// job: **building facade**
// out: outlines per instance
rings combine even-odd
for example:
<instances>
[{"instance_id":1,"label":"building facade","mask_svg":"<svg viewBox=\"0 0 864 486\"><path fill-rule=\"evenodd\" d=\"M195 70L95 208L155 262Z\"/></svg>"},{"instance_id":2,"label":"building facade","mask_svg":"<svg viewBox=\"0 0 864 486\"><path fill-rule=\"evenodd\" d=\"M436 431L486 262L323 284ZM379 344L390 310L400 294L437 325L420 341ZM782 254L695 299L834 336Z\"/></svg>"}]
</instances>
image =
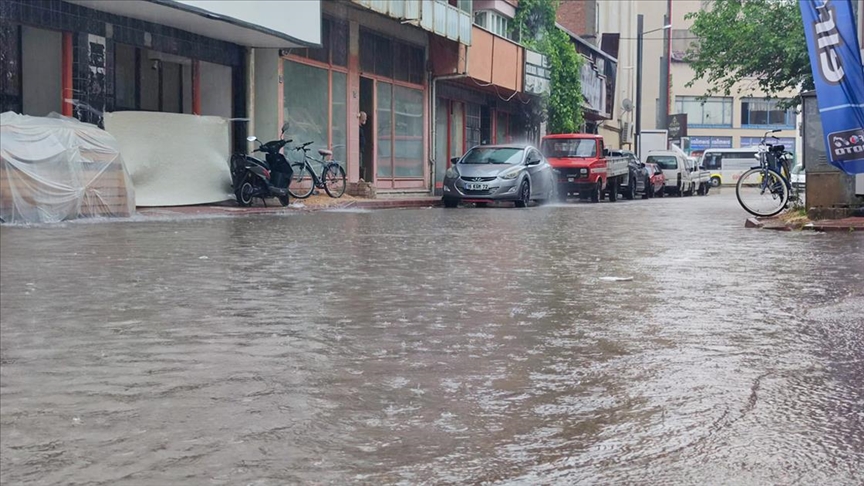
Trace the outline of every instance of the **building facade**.
<instances>
[{"instance_id":1,"label":"building facade","mask_svg":"<svg viewBox=\"0 0 864 486\"><path fill-rule=\"evenodd\" d=\"M101 126L103 113L127 110L213 115L243 119L247 118L247 48L261 46L295 47L320 45L320 0L284 1L240 7L230 2L203 2L198 0L148 1L42 0L9 0L0 4L0 109L38 116L55 112ZM237 148L244 148L245 126L234 130ZM290 13L291 21L272 16L274 10Z\"/></svg>"},{"instance_id":2,"label":"building facade","mask_svg":"<svg viewBox=\"0 0 864 486\"><path fill-rule=\"evenodd\" d=\"M622 104L626 104L626 94L619 93L619 80L626 80L626 71L619 61L622 33L626 33L628 13L633 10L633 2L603 2L595 1L561 2L556 17L559 28L569 35L577 52L585 59L581 72L581 80L583 95L582 105L585 122L583 132L601 134L608 147L622 147L628 140L627 121L621 108Z\"/></svg>"},{"instance_id":3,"label":"building facade","mask_svg":"<svg viewBox=\"0 0 864 486\"><path fill-rule=\"evenodd\" d=\"M312 149L332 149L335 159L345 163L350 193L364 194L371 185L375 192L436 192L452 159L476 144L509 142L524 138L525 131L519 109L532 98L524 90L525 50L510 38L508 23L515 13L515 1L422 0L342 0L322 3L322 40L320 48L255 49L254 56L254 130L259 134L277 133L284 122L289 122L289 136L297 142L313 141ZM361 127L358 116L361 111L367 115L367 123Z\"/></svg>"},{"instance_id":4,"label":"building facade","mask_svg":"<svg viewBox=\"0 0 864 486\"><path fill-rule=\"evenodd\" d=\"M685 148L691 155L698 156L707 148L738 148L756 145L766 130L781 129L777 135L783 144L792 149L796 146L797 116L795 108L779 108L778 102L796 96L794 91L776 94L770 99L759 89L755 80L744 80L733 88L729 96L718 94L702 99L711 87L705 80L697 80L691 88L685 85L695 78L693 70L684 60L684 55L695 38L689 29L693 21L684 19L687 14L699 11L706 3L700 0L676 0L666 4L671 10L671 28L665 40L669 43L670 59L665 61L664 34L662 30L665 10L637 1L638 13L644 14L644 32L657 31L643 36L643 95L641 125L643 129L666 128L667 120L662 119L664 113L686 115L689 141L684 141ZM662 63L668 62L670 77L664 78ZM665 111L661 105L664 91L668 94L668 104Z\"/></svg>"}]
</instances>

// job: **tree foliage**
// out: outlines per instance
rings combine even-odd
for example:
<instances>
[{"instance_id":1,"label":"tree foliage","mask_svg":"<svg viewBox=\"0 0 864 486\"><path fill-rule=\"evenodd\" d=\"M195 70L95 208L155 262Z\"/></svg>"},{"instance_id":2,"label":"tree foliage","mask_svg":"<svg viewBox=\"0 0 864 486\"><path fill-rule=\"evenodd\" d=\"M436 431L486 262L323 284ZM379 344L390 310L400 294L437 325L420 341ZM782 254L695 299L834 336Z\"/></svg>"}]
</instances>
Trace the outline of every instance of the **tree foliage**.
<instances>
[{"instance_id":1,"label":"tree foliage","mask_svg":"<svg viewBox=\"0 0 864 486\"><path fill-rule=\"evenodd\" d=\"M520 0L512 27L525 46L546 56L551 70L550 94L534 107L528 117L530 121L536 122L544 118L548 121L547 130L551 133L569 133L578 132L584 124L582 109L583 100L580 72L583 60L576 50L568 35L555 26L556 16L559 0Z\"/></svg>"},{"instance_id":2,"label":"tree foliage","mask_svg":"<svg viewBox=\"0 0 864 486\"><path fill-rule=\"evenodd\" d=\"M705 79L711 87L706 95L721 93L728 96L735 85L742 81L750 80L769 96L785 90L813 89L813 80L799 6L796 0L714 0L708 9L688 14L685 18L694 20L690 32L699 39L687 52L687 59L695 72L694 79L686 84L691 87L696 79Z\"/></svg>"}]
</instances>

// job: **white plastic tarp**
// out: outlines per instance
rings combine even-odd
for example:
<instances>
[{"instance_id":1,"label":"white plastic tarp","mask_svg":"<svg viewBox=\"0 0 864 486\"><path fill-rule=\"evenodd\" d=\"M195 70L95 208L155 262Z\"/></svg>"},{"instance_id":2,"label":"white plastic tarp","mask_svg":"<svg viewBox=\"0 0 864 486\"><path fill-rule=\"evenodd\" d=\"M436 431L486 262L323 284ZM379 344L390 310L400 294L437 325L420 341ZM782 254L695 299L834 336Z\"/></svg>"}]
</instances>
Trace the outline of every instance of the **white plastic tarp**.
<instances>
[{"instance_id":1,"label":"white plastic tarp","mask_svg":"<svg viewBox=\"0 0 864 486\"><path fill-rule=\"evenodd\" d=\"M95 126L53 113L47 117L35 117L5 111L0 117L0 217L7 223L38 223L55 222L82 217L107 216L129 216L135 209L135 197L116 140L109 134Z\"/></svg>"},{"instance_id":2,"label":"white plastic tarp","mask_svg":"<svg viewBox=\"0 0 864 486\"><path fill-rule=\"evenodd\" d=\"M229 166L230 130L229 120L219 117L152 112L125 111L105 114L105 129L117 139L136 192L136 202L138 206L176 206L212 203L233 199Z\"/></svg>"}]
</instances>

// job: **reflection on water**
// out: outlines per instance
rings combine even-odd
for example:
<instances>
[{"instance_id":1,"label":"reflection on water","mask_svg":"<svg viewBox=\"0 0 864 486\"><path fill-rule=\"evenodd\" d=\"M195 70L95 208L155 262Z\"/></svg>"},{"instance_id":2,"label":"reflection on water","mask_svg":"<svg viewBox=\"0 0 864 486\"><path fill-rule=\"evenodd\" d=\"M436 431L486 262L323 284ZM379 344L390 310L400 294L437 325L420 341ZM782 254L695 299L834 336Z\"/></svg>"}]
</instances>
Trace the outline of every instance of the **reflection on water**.
<instances>
[{"instance_id":1,"label":"reflection on water","mask_svg":"<svg viewBox=\"0 0 864 486\"><path fill-rule=\"evenodd\" d=\"M864 237L852 234L821 236L748 230L732 193L702 198L675 198L596 205L572 204L527 209L434 209L104 224L2 229L0 465L3 484L64 484L99 480L107 484L439 484L491 483L510 484L861 484L864 467L863 377Z\"/></svg>"}]
</instances>

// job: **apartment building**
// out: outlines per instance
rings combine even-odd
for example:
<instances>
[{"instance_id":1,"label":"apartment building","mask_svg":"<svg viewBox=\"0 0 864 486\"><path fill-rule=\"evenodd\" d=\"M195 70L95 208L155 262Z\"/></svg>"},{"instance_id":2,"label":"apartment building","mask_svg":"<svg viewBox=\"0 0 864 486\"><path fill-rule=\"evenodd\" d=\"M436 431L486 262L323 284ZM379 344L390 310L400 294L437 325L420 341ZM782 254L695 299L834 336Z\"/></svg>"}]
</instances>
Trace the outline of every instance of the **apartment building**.
<instances>
[{"instance_id":1,"label":"apartment building","mask_svg":"<svg viewBox=\"0 0 864 486\"><path fill-rule=\"evenodd\" d=\"M674 0L666 3L671 12L671 29L667 32L670 54L668 61L669 76L668 80L661 75L664 55L664 31L660 30L644 36L642 128L666 128L667 120L662 119L664 114L686 114L688 143L683 147L693 155L700 155L706 148L736 148L756 145L766 130L781 129L777 135L783 144L793 150L796 145L797 116L795 108L784 109L778 106L781 100L792 98L797 94L793 91L778 93L769 98L759 89L755 80L745 80L734 87L729 95L715 94L703 100L709 89L709 84L703 80L696 81L692 87L685 86L694 78L694 71L684 60L685 53L695 39L689 28L693 22L684 18L689 13L699 11L707 3L700 0ZM645 32L663 28L664 9L657 9L657 2L636 2L639 13L644 14ZM664 110L661 103L663 89L668 92L668 107Z\"/></svg>"}]
</instances>

